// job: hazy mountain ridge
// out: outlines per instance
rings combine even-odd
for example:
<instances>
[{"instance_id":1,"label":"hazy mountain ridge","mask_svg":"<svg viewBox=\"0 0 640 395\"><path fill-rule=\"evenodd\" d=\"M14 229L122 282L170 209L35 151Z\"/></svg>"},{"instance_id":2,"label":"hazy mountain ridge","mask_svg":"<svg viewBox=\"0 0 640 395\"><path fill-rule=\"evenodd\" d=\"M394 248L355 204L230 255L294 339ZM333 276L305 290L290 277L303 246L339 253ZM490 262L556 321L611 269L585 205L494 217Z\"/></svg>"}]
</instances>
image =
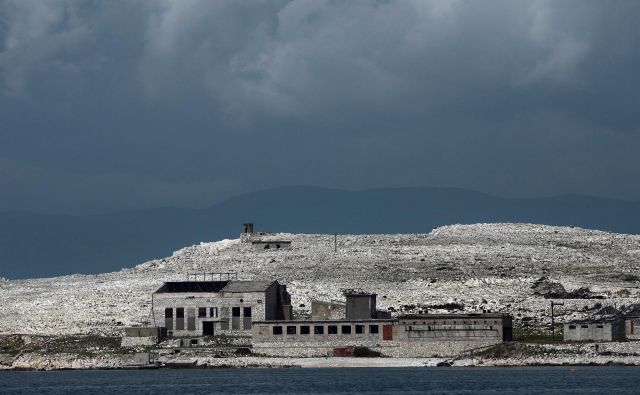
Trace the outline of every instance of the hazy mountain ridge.
<instances>
[{"instance_id":1,"label":"hazy mountain ridge","mask_svg":"<svg viewBox=\"0 0 640 395\"><path fill-rule=\"evenodd\" d=\"M432 228L443 225L502 222L537 223L572 226L633 234L640 233L640 202L571 195L547 198L521 199L500 198L473 191L453 188L387 188L353 192L335 189L300 186L273 189L241 195L204 209L167 208L148 209L87 216L52 215L11 212L0 213L0 276L11 278L37 277L75 273L99 273L131 266L139 262L168 255L176 249L202 241L237 237L242 222L255 222L257 230L285 231L294 233L359 234L428 233Z\"/></svg>"}]
</instances>

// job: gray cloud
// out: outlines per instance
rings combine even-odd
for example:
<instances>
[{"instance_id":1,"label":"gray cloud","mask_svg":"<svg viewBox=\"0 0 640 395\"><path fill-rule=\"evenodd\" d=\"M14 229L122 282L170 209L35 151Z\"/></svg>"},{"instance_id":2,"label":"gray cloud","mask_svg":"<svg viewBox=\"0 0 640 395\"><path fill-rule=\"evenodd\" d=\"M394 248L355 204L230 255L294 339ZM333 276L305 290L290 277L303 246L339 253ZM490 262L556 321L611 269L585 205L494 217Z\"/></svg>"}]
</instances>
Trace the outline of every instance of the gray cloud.
<instances>
[{"instance_id":1,"label":"gray cloud","mask_svg":"<svg viewBox=\"0 0 640 395\"><path fill-rule=\"evenodd\" d=\"M0 160L6 168L0 175L4 191L0 208L58 211L96 211L160 205L204 205L234 193L287 184L314 184L355 188L395 185L441 185L465 187L511 196L579 193L640 199L640 188L629 181L640 164L635 154L640 143L638 107L639 29L634 18L640 7L634 2L554 1L354 1L123 1L117 2L0 0ZM44 192L54 185L58 185L55 199Z\"/></svg>"}]
</instances>

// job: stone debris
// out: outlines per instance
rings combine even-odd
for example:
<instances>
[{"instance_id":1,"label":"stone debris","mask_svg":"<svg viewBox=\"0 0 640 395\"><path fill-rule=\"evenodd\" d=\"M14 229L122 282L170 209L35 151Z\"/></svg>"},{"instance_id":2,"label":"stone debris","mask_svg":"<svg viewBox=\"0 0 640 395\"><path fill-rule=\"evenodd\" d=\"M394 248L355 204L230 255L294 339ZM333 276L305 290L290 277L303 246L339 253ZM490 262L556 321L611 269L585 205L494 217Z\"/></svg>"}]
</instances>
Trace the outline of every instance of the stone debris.
<instances>
[{"instance_id":1,"label":"stone debris","mask_svg":"<svg viewBox=\"0 0 640 395\"><path fill-rule=\"evenodd\" d=\"M185 281L189 272L236 272L241 280L276 280L287 285L295 309L294 314L309 315L310 300L338 300L345 289L358 288L378 293L378 308L399 312L411 310L433 313L460 312L505 312L513 315L516 323L528 322L540 326L549 324L549 298L563 298L565 305L556 311L558 321L586 318L594 305L593 297L602 297L601 306L637 304L640 283L627 274L637 273L640 266L640 236L604 232L577 228L524 224L476 224L443 226L427 234L374 235L338 235L335 253L332 235L278 234L273 237L292 241L288 249L258 251L239 239L205 242L175 251L171 256L147 262L117 272L94 275L73 275L51 278L0 281L0 333L56 335L77 334L120 334L125 326L156 325L151 314L151 294L165 281ZM121 262L125 266L134 262Z\"/></svg>"}]
</instances>

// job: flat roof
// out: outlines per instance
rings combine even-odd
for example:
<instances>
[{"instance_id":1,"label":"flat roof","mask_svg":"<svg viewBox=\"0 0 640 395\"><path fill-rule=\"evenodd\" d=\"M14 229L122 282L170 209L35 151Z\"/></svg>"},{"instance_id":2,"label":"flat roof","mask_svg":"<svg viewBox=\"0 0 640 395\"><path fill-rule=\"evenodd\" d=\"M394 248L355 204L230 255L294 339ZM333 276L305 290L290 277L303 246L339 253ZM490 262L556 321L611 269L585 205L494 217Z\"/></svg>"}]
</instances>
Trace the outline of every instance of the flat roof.
<instances>
[{"instance_id":1,"label":"flat roof","mask_svg":"<svg viewBox=\"0 0 640 395\"><path fill-rule=\"evenodd\" d=\"M275 243L282 244L291 244L291 241L289 240L257 240L250 242L253 244L271 244Z\"/></svg>"},{"instance_id":2,"label":"flat roof","mask_svg":"<svg viewBox=\"0 0 640 395\"><path fill-rule=\"evenodd\" d=\"M273 284L278 281L248 281L226 280L224 281L194 281L172 282L166 282L154 293L207 293L230 292L240 293L243 292L264 292Z\"/></svg>"},{"instance_id":3,"label":"flat roof","mask_svg":"<svg viewBox=\"0 0 640 395\"><path fill-rule=\"evenodd\" d=\"M227 285L230 281L185 281L183 282L166 282L154 293L196 293L200 292L205 293L217 293Z\"/></svg>"},{"instance_id":4,"label":"flat roof","mask_svg":"<svg viewBox=\"0 0 640 395\"><path fill-rule=\"evenodd\" d=\"M396 317L400 320L407 320L414 319L418 320L439 319L466 319L473 318L477 319L486 318L500 318L509 317L509 314L497 313L466 313L464 314L413 314L403 315Z\"/></svg>"},{"instance_id":5,"label":"flat roof","mask_svg":"<svg viewBox=\"0 0 640 395\"><path fill-rule=\"evenodd\" d=\"M260 321L253 321L253 324L313 324L338 324L361 323L378 323L395 322L397 319L390 318L388 319L373 319L351 320L342 319L340 320L282 320Z\"/></svg>"},{"instance_id":6,"label":"flat roof","mask_svg":"<svg viewBox=\"0 0 640 395\"><path fill-rule=\"evenodd\" d=\"M278 282L276 281L243 281L231 280L222 290L222 292L263 292L267 290L273 284Z\"/></svg>"},{"instance_id":7,"label":"flat roof","mask_svg":"<svg viewBox=\"0 0 640 395\"><path fill-rule=\"evenodd\" d=\"M614 316L616 317L605 317L597 319L593 319L575 320L565 323L565 325L578 324L582 325L587 324L600 324L617 322L624 321L624 318L619 316Z\"/></svg>"}]
</instances>

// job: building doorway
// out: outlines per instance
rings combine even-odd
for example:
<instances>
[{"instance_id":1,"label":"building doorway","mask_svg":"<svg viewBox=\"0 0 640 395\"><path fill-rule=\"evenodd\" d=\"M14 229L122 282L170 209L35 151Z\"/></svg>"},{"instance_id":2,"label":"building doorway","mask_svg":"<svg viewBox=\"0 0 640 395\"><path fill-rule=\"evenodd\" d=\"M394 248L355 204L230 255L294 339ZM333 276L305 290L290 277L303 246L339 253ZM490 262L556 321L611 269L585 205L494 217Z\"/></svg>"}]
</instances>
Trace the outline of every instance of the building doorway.
<instances>
[{"instance_id":1,"label":"building doorway","mask_svg":"<svg viewBox=\"0 0 640 395\"><path fill-rule=\"evenodd\" d=\"M383 325L383 340L393 340L393 326L391 325Z\"/></svg>"},{"instance_id":2,"label":"building doorway","mask_svg":"<svg viewBox=\"0 0 640 395\"><path fill-rule=\"evenodd\" d=\"M210 336L214 335L214 322L210 321L203 321L202 324L203 336Z\"/></svg>"}]
</instances>

